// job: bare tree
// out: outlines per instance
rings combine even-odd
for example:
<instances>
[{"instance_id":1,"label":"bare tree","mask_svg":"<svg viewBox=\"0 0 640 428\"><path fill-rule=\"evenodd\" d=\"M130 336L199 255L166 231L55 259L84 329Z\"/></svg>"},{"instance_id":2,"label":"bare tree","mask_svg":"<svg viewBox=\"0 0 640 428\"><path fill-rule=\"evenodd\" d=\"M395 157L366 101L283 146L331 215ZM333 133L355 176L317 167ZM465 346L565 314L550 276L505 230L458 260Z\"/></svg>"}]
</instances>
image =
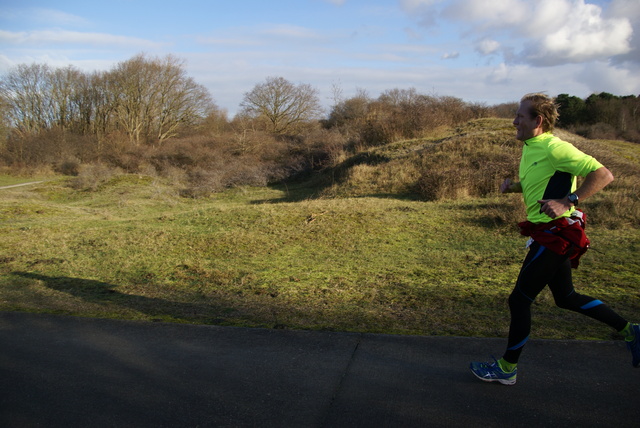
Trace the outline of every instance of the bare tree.
<instances>
[{"instance_id":1,"label":"bare tree","mask_svg":"<svg viewBox=\"0 0 640 428\"><path fill-rule=\"evenodd\" d=\"M416 103L420 96L416 89L412 87L413 88L405 89L396 88L387 90L382 93L378 99L380 101L395 107L400 107L406 105L411 105Z\"/></svg>"},{"instance_id":2,"label":"bare tree","mask_svg":"<svg viewBox=\"0 0 640 428\"><path fill-rule=\"evenodd\" d=\"M270 131L277 134L286 134L297 130L300 126L308 123L318 118L322 111L317 92L310 84L295 85L281 77L268 77L265 82L257 85L249 92L244 95L244 99L241 105L244 114L260 118L266 118Z\"/></svg>"},{"instance_id":3,"label":"bare tree","mask_svg":"<svg viewBox=\"0 0 640 428\"><path fill-rule=\"evenodd\" d=\"M110 88L115 98L115 114L119 125L129 137L130 142L137 145L142 141L142 135L145 122L149 115L149 110L152 103L153 82L151 78L150 68L144 55L137 55L132 59L119 63L109 75Z\"/></svg>"},{"instance_id":4,"label":"bare tree","mask_svg":"<svg viewBox=\"0 0 640 428\"><path fill-rule=\"evenodd\" d=\"M11 127L9 121L9 107L2 97L0 95L0 152L6 149L6 144L10 131Z\"/></svg>"},{"instance_id":5,"label":"bare tree","mask_svg":"<svg viewBox=\"0 0 640 428\"><path fill-rule=\"evenodd\" d=\"M168 56L159 65L157 90L158 94L155 117L155 121L149 121L154 124L154 131L159 145L168 138L176 136L181 127L194 125L196 121L206 118L216 108L206 88L198 84L191 78L187 77L182 64L174 57Z\"/></svg>"},{"instance_id":6,"label":"bare tree","mask_svg":"<svg viewBox=\"0 0 640 428\"><path fill-rule=\"evenodd\" d=\"M0 80L0 101L3 107L3 120L21 136L34 135L44 130L56 129L81 135L96 135L99 144L110 132L123 131L135 145L145 142L161 143L167 139L177 135L181 128L190 127L207 116L215 106L207 90L186 75L182 62L170 55L162 59L155 58L149 59L141 54L119 64L109 72L85 74L71 66L64 68L52 70L46 65L18 65Z\"/></svg>"},{"instance_id":7,"label":"bare tree","mask_svg":"<svg viewBox=\"0 0 640 428\"><path fill-rule=\"evenodd\" d=\"M50 126L51 108L49 95L51 82L49 69L47 65L34 64L30 65L19 65L10 71L0 82L0 94L2 101L6 106L6 113L10 124L20 135L24 136L37 132Z\"/></svg>"},{"instance_id":8,"label":"bare tree","mask_svg":"<svg viewBox=\"0 0 640 428\"><path fill-rule=\"evenodd\" d=\"M137 145L145 141L161 143L168 138L176 135L179 128L193 124L196 120L205 118L213 106L213 102L207 90L186 76L182 63L170 54L162 59L148 59L141 54L116 66L109 76L110 86L115 96L115 114L119 124L129 137L131 142Z\"/></svg>"}]
</instances>

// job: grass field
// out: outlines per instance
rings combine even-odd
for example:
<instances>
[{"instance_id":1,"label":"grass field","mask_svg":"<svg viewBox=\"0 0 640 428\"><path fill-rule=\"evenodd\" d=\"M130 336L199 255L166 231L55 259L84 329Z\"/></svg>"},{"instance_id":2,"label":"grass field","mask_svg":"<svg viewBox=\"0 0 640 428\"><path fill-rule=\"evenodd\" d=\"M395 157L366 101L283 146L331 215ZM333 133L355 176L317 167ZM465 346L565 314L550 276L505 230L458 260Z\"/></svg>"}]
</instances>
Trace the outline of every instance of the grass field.
<instances>
[{"instance_id":1,"label":"grass field","mask_svg":"<svg viewBox=\"0 0 640 428\"><path fill-rule=\"evenodd\" d=\"M312 198L312 189L303 187L239 188L198 200L180 198L171 184L148 176L122 175L110 179L93 192L75 190L61 177L38 185L0 190L0 309L126 319L245 326L430 335L505 336L508 325L507 299L525 253L524 238L518 235L515 224L523 213L514 211L510 222L493 215L501 204L517 206L518 195L498 195L452 201L427 202L401 197ZM588 253L575 274L576 285L584 292L596 296L627 316L640 320L640 264L637 258L640 234L636 228L605 229L596 227L589 230L595 250ZM611 338L610 329L555 307L546 290L535 304L534 336L549 338Z\"/></svg>"}]
</instances>

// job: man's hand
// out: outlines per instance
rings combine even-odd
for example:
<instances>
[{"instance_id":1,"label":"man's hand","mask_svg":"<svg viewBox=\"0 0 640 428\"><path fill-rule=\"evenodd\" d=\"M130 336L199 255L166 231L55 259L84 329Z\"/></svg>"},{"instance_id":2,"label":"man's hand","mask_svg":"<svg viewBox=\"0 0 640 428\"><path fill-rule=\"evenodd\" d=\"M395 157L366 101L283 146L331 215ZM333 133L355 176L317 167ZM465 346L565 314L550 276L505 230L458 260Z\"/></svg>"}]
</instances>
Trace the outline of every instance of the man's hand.
<instances>
[{"instance_id":1,"label":"man's hand","mask_svg":"<svg viewBox=\"0 0 640 428\"><path fill-rule=\"evenodd\" d=\"M591 196L599 191L615 179L612 174L605 166L598 169L587 174L583 183L574 193L579 196L579 200L581 201ZM566 197L562 199L547 199L538 201L541 205L541 212L554 219L558 217L571 208L572 204Z\"/></svg>"},{"instance_id":2,"label":"man's hand","mask_svg":"<svg viewBox=\"0 0 640 428\"><path fill-rule=\"evenodd\" d=\"M541 206L540 212L545 214L551 218L554 219L558 217L570 209L574 205L566 198L561 199L549 199L541 200L537 201Z\"/></svg>"}]
</instances>

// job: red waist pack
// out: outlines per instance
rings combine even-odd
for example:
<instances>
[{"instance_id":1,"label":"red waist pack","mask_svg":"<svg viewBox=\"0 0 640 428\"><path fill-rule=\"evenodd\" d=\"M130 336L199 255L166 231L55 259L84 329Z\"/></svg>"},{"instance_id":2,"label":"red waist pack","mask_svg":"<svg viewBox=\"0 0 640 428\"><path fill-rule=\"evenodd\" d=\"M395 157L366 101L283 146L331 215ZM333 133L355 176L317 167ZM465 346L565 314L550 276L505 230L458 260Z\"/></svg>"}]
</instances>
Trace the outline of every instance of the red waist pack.
<instances>
[{"instance_id":1,"label":"red waist pack","mask_svg":"<svg viewBox=\"0 0 640 428\"><path fill-rule=\"evenodd\" d=\"M584 230L586 225L586 214L576 209L570 218L563 217L547 223L536 224L528 221L518 223L522 235L530 237L544 247L558 254L563 255L569 254L572 268L577 268L579 264L579 258L590 248L590 242Z\"/></svg>"}]
</instances>

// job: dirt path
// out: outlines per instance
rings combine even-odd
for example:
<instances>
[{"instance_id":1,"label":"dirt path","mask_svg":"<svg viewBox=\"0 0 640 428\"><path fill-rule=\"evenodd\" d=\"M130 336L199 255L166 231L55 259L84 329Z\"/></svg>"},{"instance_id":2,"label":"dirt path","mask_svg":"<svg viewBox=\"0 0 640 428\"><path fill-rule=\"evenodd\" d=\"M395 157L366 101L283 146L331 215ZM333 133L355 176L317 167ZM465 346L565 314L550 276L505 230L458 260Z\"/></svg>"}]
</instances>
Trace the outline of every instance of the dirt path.
<instances>
[{"instance_id":1,"label":"dirt path","mask_svg":"<svg viewBox=\"0 0 640 428\"><path fill-rule=\"evenodd\" d=\"M29 185L34 184L42 183L44 181L37 181L33 182L30 182L18 184L6 186L0 186L0 189L5 189L17 187Z\"/></svg>"}]
</instances>

